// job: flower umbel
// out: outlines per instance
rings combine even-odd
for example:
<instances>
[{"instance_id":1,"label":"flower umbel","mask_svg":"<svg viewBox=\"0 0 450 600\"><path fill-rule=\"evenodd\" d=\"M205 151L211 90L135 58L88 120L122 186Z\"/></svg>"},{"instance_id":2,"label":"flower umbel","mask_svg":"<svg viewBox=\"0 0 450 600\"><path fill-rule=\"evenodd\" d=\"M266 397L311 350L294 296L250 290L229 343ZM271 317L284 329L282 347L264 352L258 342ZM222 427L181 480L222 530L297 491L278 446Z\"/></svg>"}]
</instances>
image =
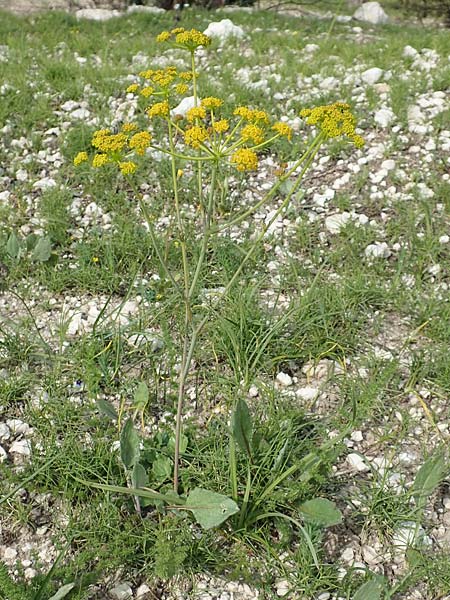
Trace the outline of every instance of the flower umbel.
<instances>
[{"instance_id":1,"label":"flower umbel","mask_svg":"<svg viewBox=\"0 0 450 600\"><path fill-rule=\"evenodd\" d=\"M231 157L231 163L233 163L239 171L247 171L256 170L258 165L258 159L256 154L253 150L246 148L241 148L234 152Z\"/></svg>"},{"instance_id":2,"label":"flower umbel","mask_svg":"<svg viewBox=\"0 0 450 600\"><path fill-rule=\"evenodd\" d=\"M74 166L78 166L82 163L88 160L88 156L87 152L83 151L81 152L79 152L75 157L73 161Z\"/></svg>"},{"instance_id":3,"label":"flower umbel","mask_svg":"<svg viewBox=\"0 0 450 600\"><path fill-rule=\"evenodd\" d=\"M170 42L177 47L185 49L191 52L195 51L198 47L202 46L206 47L210 45L212 41L210 37L195 29L187 30L183 28L176 28L170 31L163 31L157 36L156 40L161 43L166 42Z\"/></svg>"},{"instance_id":4,"label":"flower umbel","mask_svg":"<svg viewBox=\"0 0 450 600\"><path fill-rule=\"evenodd\" d=\"M337 102L333 104L316 107L312 109L303 109L299 115L306 119L307 124L314 125L318 125L327 138L335 138L343 135L349 137L357 147L361 147L365 144L362 137L356 134L355 130L356 124L356 119L350 109L349 103Z\"/></svg>"}]
</instances>

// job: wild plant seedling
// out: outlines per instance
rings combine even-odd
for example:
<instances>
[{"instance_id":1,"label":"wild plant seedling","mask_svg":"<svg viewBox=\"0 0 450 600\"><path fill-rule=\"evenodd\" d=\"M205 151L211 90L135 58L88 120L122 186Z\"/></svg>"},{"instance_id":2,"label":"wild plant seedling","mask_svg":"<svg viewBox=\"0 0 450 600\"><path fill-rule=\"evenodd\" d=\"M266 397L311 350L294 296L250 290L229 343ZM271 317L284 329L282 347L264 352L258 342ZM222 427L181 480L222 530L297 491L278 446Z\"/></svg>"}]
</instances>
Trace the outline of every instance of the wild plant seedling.
<instances>
[{"instance_id":1,"label":"wild plant seedling","mask_svg":"<svg viewBox=\"0 0 450 600\"><path fill-rule=\"evenodd\" d=\"M173 456L173 492L167 495L146 488L146 472L140 461L139 437L133 426L133 419L127 420L121 430L121 457L132 487L96 486L165 502L170 505L189 510L203 527L217 526L239 510L234 451L235 442L251 458L250 419L245 400L238 400L232 421L230 450L232 499L197 487L186 496L180 496L179 476L183 410L186 384L201 332L217 307L239 280L240 275L272 225L288 207L319 150L327 139L345 136L359 148L364 140L355 132L356 122L348 104L340 103L302 110L300 114L308 124L316 126L316 134L306 146L301 156L294 159L289 168L281 166L277 178L270 189L250 207L227 221L219 220L217 206L221 193L221 181L231 171L242 173L257 171L260 152L274 146L282 138L291 143L295 133L287 123L273 120L265 110L243 106L227 108L223 99L216 97L201 98L196 63L197 50L211 45L211 39L200 31L178 28L158 34L157 42L188 53L190 58L190 69L182 72L174 66L140 72L141 83L134 83L127 88L127 93L137 94L144 104L144 111L151 127L140 128L136 123L124 123L119 130L101 129L94 133L91 143L95 151L92 157L84 150L73 159L76 166L88 162L95 168L118 168L133 189L147 223L154 250L165 276L172 285L184 308ZM278 194L284 194L282 202L255 237L234 273L222 290L216 293L209 311L199 299L199 280L206 263L211 240L221 232L240 223ZM153 216L133 180L135 171L148 167L149 157L155 151L167 156L170 164L174 227L170 243L178 251L181 276L172 270L155 228ZM186 240L187 222L182 210L182 181L186 166L191 166L195 174L194 199L201 221L199 234L200 250L193 262L188 252ZM183 116L176 114L174 107L190 94L191 107ZM331 510L331 520L336 521L336 513L322 503L315 511ZM243 507L248 505L251 482L249 475ZM288 471L272 482L274 486L292 473ZM239 520L241 527L247 520L245 508ZM259 512L253 520L263 518Z\"/></svg>"}]
</instances>

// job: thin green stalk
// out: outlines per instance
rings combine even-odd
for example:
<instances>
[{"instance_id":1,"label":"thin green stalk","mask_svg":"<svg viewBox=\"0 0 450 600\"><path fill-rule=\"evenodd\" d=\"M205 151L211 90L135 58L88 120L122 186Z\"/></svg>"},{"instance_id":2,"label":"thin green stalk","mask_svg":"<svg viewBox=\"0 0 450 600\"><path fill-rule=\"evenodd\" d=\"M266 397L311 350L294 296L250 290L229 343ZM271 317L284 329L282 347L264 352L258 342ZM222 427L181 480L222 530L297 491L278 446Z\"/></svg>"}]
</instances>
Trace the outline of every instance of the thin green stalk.
<instances>
[{"instance_id":1,"label":"thin green stalk","mask_svg":"<svg viewBox=\"0 0 450 600\"><path fill-rule=\"evenodd\" d=\"M218 227L216 231L221 232L232 226L237 224L252 214L274 196L282 184L289 179L289 178L308 157L311 152L316 151L324 139L323 134L319 134L300 158L296 162L276 183L263 197L260 201L243 213L230 221Z\"/></svg>"},{"instance_id":2,"label":"thin green stalk","mask_svg":"<svg viewBox=\"0 0 450 600\"><path fill-rule=\"evenodd\" d=\"M229 456L230 476L231 492L232 498L236 503L238 500L237 470L236 451L234 438L230 434L229 447Z\"/></svg>"},{"instance_id":3,"label":"thin green stalk","mask_svg":"<svg viewBox=\"0 0 450 600\"><path fill-rule=\"evenodd\" d=\"M242 504L240 508L240 516L238 526L240 530L243 526L248 510L249 501L251 492L252 482L251 471L251 467L249 463L247 466L247 475L246 486L243 500Z\"/></svg>"},{"instance_id":4,"label":"thin green stalk","mask_svg":"<svg viewBox=\"0 0 450 600\"><path fill-rule=\"evenodd\" d=\"M207 314L202 320L197 327L193 328L189 345L187 342L188 337L187 328L184 342L183 355L180 373L176 423L176 433L174 459L174 475L173 482L175 492L178 488L179 458L179 447L181 435L181 425L183 404L184 388L187 376L192 360L199 334L200 334L209 319ZM224 299L236 281L245 265L252 256L261 240L263 239L271 225L272 225L289 203L293 195L297 190L302 180L305 173L312 162L321 144L317 143L306 164L302 170L292 188L269 222L263 229L261 233L243 259L240 265L227 285L217 299L216 305ZM186 298L186 305L189 299L189 289ZM321 142L323 139L318 136Z\"/></svg>"},{"instance_id":5,"label":"thin green stalk","mask_svg":"<svg viewBox=\"0 0 450 600\"><path fill-rule=\"evenodd\" d=\"M209 197L208 204L206 208L205 218L202 238L202 242L200 254L192 280L189 292L190 300L195 292L195 290L207 250L211 231L211 225L214 209L214 203L215 191L218 167L216 163L213 168L211 176Z\"/></svg>"},{"instance_id":6,"label":"thin green stalk","mask_svg":"<svg viewBox=\"0 0 450 600\"><path fill-rule=\"evenodd\" d=\"M164 259L159 249L159 248L150 215L149 214L147 208L140 197L138 196L139 205L141 210L142 211L147 222L149 234L151 239L154 250L165 274L169 279L177 292L181 293L181 291L178 284L169 270L167 264Z\"/></svg>"}]
</instances>

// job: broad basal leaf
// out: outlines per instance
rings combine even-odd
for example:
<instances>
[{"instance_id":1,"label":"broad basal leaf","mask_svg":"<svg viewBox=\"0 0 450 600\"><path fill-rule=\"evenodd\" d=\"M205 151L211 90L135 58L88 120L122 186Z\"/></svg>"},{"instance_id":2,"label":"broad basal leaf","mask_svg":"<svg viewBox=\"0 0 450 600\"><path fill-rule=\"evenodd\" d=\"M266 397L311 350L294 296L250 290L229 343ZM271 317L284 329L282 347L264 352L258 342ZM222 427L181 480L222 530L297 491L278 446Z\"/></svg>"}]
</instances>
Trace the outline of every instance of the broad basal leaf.
<instances>
[{"instance_id":1,"label":"broad basal leaf","mask_svg":"<svg viewBox=\"0 0 450 600\"><path fill-rule=\"evenodd\" d=\"M19 254L20 250L20 246L19 241L17 237L14 232L12 232L9 237L6 244L6 250L8 254L11 258L17 258Z\"/></svg>"},{"instance_id":2,"label":"broad basal leaf","mask_svg":"<svg viewBox=\"0 0 450 600\"><path fill-rule=\"evenodd\" d=\"M417 473L412 489L413 495L416 501L417 506L422 510L424 507L428 497L436 488L445 476L449 469L449 468L446 464L445 457L443 452L439 452L426 460Z\"/></svg>"},{"instance_id":3,"label":"broad basal leaf","mask_svg":"<svg viewBox=\"0 0 450 600\"><path fill-rule=\"evenodd\" d=\"M147 384L144 382L140 382L138 386L134 395L134 399L133 404L134 408L140 410L144 410L148 403L149 399L149 392Z\"/></svg>"},{"instance_id":4,"label":"broad basal leaf","mask_svg":"<svg viewBox=\"0 0 450 600\"><path fill-rule=\"evenodd\" d=\"M75 583L71 583L63 586L59 589L57 593L52 596L49 600L60 600L65 597L66 597L69 592L74 588L76 584Z\"/></svg>"},{"instance_id":5,"label":"broad basal leaf","mask_svg":"<svg viewBox=\"0 0 450 600\"><path fill-rule=\"evenodd\" d=\"M134 428L132 420L128 419L122 430L120 440L120 448L121 458L123 463L127 469L132 468L139 458L139 445L140 441L137 433Z\"/></svg>"},{"instance_id":6,"label":"broad basal leaf","mask_svg":"<svg viewBox=\"0 0 450 600\"><path fill-rule=\"evenodd\" d=\"M172 471L172 461L168 457L159 455L153 463L152 468L153 474L154 472L155 478L159 481L163 481L171 477Z\"/></svg>"},{"instance_id":7,"label":"broad basal leaf","mask_svg":"<svg viewBox=\"0 0 450 600\"><path fill-rule=\"evenodd\" d=\"M251 442L253 434L252 421L248 407L245 401L240 398L237 402L236 407L232 416L231 423L232 435L239 447L251 457Z\"/></svg>"},{"instance_id":8,"label":"broad basal leaf","mask_svg":"<svg viewBox=\"0 0 450 600\"><path fill-rule=\"evenodd\" d=\"M185 507L191 510L196 520L204 529L208 529L219 526L231 516L235 514L239 511L238 505L231 499L215 492L200 488L196 488L190 492L186 502Z\"/></svg>"},{"instance_id":9,"label":"broad basal leaf","mask_svg":"<svg viewBox=\"0 0 450 600\"><path fill-rule=\"evenodd\" d=\"M327 527L339 524L342 520L342 514L335 504L327 499L323 498L315 498L301 504L298 510L305 521L324 527Z\"/></svg>"},{"instance_id":10,"label":"broad basal leaf","mask_svg":"<svg viewBox=\"0 0 450 600\"><path fill-rule=\"evenodd\" d=\"M383 600L384 596L385 586L384 578L380 576L366 582L361 586L358 589L353 597L353 600Z\"/></svg>"},{"instance_id":11,"label":"broad basal leaf","mask_svg":"<svg viewBox=\"0 0 450 600\"><path fill-rule=\"evenodd\" d=\"M32 258L39 262L44 262L48 261L51 255L51 243L50 239L46 237L43 237L38 240L36 245L32 253Z\"/></svg>"},{"instance_id":12,"label":"broad basal leaf","mask_svg":"<svg viewBox=\"0 0 450 600\"><path fill-rule=\"evenodd\" d=\"M111 403L103 399L100 399L96 400L96 405L100 412L104 414L110 418L114 420L118 420L118 415L115 409Z\"/></svg>"}]
</instances>

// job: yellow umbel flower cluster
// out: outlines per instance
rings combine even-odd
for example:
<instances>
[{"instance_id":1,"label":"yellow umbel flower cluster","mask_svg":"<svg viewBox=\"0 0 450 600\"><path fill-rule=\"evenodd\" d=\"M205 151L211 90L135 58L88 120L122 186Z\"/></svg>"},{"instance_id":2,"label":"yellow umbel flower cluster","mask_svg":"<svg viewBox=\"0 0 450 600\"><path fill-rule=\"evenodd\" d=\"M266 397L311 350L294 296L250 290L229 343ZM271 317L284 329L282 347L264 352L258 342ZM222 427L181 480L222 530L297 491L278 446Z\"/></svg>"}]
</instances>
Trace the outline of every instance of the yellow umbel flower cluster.
<instances>
[{"instance_id":1,"label":"yellow umbel flower cluster","mask_svg":"<svg viewBox=\"0 0 450 600\"><path fill-rule=\"evenodd\" d=\"M343 135L349 137L357 147L361 147L365 144L363 138L355 133L356 119L352 113L348 104L341 102L337 102L333 104L316 107L312 109L303 109L299 115L306 119L307 124L312 125L318 125L327 138L335 138Z\"/></svg>"},{"instance_id":2,"label":"yellow umbel flower cluster","mask_svg":"<svg viewBox=\"0 0 450 600\"><path fill-rule=\"evenodd\" d=\"M146 131L142 131L133 135L129 141L129 148L134 150L139 155L144 155L146 150L150 145L152 137L150 133Z\"/></svg>"},{"instance_id":3,"label":"yellow umbel flower cluster","mask_svg":"<svg viewBox=\"0 0 450 600\"><path fill-rule=\"evenodd\" d=\"M203 126L196 125L184 131L184 138L186 145L190 146L194 148L199 148L200 144L206 141L209 136L207 131Z\"/></svg>"},{"instance_id":4,"label":"yellow umbel flower cluster","mask_svg":"<svg viewBox=\"0 0 450 600\"><path fill-rule=\"evenodd\" d=\"M258 159L256 154L253 150L246 148L242 148L237 150L232 154L231 159L231 163L235 165L237 169L242 172L245 171L256 170L258 165Z\"/></svg>"},{"instance_id":5,"label":"yellow umbel flower cluster","mask_svg":"<svg viewBox=\"0 0 450 600\"><path fill-rule=\"evenodd\" d=\"M272 130L276 131L279 135L285 137L289 140L291 139L293 131L291 127L286 123L282 122L277 122L272 126Z\"/></svg>"},{"instance_id":6,"label":"yellow umbel flower cluster","mask_svg":"<svg viewBox=\"0 0 450 600\"><path fill-rule=\"evenodd\" d=\"M206 47L211 44L211 38L196 29L186 30L183 28L176 28L169 31L164 31L159 34L156 39L159 43L168 42L173 44L174 46L185 49L191 52L201 46Z\"/></svg>"},{"instance_id":7,"label":"yellow umbel flower cluster","mask_svg":"<svg viewBox=\"0 0 450 600\"><path fill-rule=\"evenodd\" d=\"M189 122L192 122L197 119L205 119L206 117L206 111L204 107L202 106L195 106L188 110L186 114L186 117Z\"/></svg>"},{"instance_id":8,"label":"yellow umbel flower cluster","mask_svg":"<svg viewBox=\"0 0 450 600\"><path fill-rule=\"evenodd\" d=\"M207 97L202 100L201 101L201 106L202 106L207 109L213 110L222 106L224 101L220 99L215 97Z\"/></svg>"},{"instance_id":9,"label":"yellow umbel flower cluster","mask_svg":"<svg viewBox=\"0 0 450 600\"><path fill-rule=\"evenodd\" d=\"M256 123L261 122L268 124L269 122L269 118L267 114L264 110L256 109L251 109L246 106L240 106L235 109L233 114L242 118L247 121Z\"/></svg>"},{"instance_id":10,"label":"yellow umbel flower cluster","mask_svg":"<svg viewBox=\"0 0 450 600\"><path fill-rule=\"evenodd\" d=\"M220 134L223 133L227 132L229 128L229 121L226 119L219 119L221 120L215 121L212 125L212 127L215 132Z\"/></svg>"},{"instance_id":11,"label":"yellow umbel flower cluster","mask_svg":"<svg viewBox=\"0 0 450 600\"><path fill-rule=\"evenodd\" d=\"M126 161L128 162L119 162L119 168L122 174L125 175L132 174L135 172L137 167L135 163L131 161Z\"/></svg>"},{"instance_id":12,"label":"yellow umbel flower cluster","mask_svg":"<svg viewBox=\"0 0 450 600\"><path fill-rule=\"evenodd\" d=\"M185 94L189 88L186 82L192 80L192 73L188 72L179 72L175 66L169 66L163 69L150 69L142 71L138 75L147 81L142 87L137 83L133 83L126 88L126 92L135 94L139 93L143 97L148 98L154 95L166 95L172 90L181 95Z\"/></svg>"},{"instance_id":13,"label":"yellow umbel flower cluster","mask_svg":"<svg viewBox=\"0 0 450 600\"><path fill-rule=\"evenodd\" d=\"M151 118L157 116L165 118L169 116L169 105L168 101L163 101L155 104L147 109L147 115Z\"/></svg>"},{"instance_id":14,"label":"yellow umbel flower cluster","mask_svg":"<svg viewBox=\"0 0 450 600\"><path fill-rule=\"evenodd\" d=\"M125 146L127 141L127 137L124 133L112 134L107 130L100 130L95 132L91 142L94 147L101 152L106 153L116 152L120 152Z\"/></svg>"},{"instance_id":15,"label":"yellow umbel flower cluster","mask_svg":"<svg viewBox=\"0 0 450 600\"><path fill-rule=\"evenodd\" d=\"M261 144L264 140L264 133L262 129L258 126L254 124L248 124L242 128L240 134L243 140L248 141L252 141L256 145Z\"/></svg>"},{"instance_id":16,"label":"yellow umbel flower cluster","mask_svg":"<svg viewBox=\"0 0 450 600\"><path fill-rule=\"evenodd\" d=\"M92 166L95 168L99 168L105 165L109 162L109 158L107 154L102 153L100 154L96 154L93 158L92 162Z\"/></svg>"},{"instance_id":17,"label":"yellow umbel flower cluster","mask_svg":"<svg viewBox=\"0 0 450 600\"><path fill-rule=\"evenodd\" d=\"M77 154L74 159L73 162L75 166L78 166L84 162L88 160L88 156L87 152L83 151Z\"/></svg>"}]
</instances>

